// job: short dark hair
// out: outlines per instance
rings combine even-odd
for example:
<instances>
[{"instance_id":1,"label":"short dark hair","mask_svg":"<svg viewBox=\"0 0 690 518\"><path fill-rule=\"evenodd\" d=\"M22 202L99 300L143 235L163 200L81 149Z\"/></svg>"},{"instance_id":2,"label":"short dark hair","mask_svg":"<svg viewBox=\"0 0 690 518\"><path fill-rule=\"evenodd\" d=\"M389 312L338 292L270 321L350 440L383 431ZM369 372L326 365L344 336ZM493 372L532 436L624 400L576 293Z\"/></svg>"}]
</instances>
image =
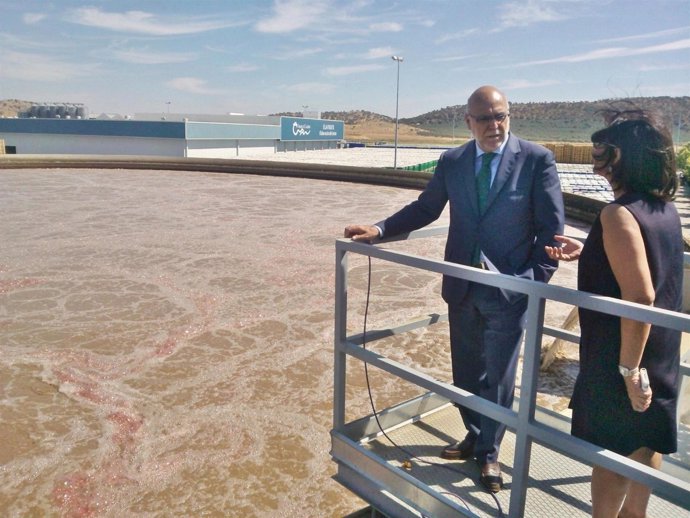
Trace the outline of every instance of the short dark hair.
<instances>
[{"instance_id":1,"label":"short dark hair","mask_svg":"<svg viewBox=\"0 0 690 518\"><path fill-rule=\"evenodd\" d=\"M620 153L620 161L610 164L611 181L614 186L632 192L646 193L664 200L672 200L678 185L674 148L670 132L658 114L629 105L625 109L609 108L597 113L602 113L608 126L593 133L591 139L593 143L617 148Z\"/></svg>"}]
</instances>

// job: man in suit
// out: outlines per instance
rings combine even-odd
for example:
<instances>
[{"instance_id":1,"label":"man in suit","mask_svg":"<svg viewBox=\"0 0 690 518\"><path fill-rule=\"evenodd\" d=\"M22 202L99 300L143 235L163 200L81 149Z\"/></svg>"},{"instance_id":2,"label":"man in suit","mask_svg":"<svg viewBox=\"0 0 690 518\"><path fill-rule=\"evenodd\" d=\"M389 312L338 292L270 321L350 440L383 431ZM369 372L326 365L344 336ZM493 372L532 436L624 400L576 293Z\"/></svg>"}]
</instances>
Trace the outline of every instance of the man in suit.
<instances>
[{"instance_id":1,"label":"man in suit","mask_svg":"<svg viewBox=\"0 0 690 518\"><path fill-rule=\"evenodd\" d=\"M418 199L376 225L350 225L345 228L345 237L368 242L384 235L393 236L420 228L436 220L450 202L450 222L444 260L547 283L558 265L547 256L543 246L558 246L552 236L562 233L564 222L563 198L553 153L543 147L510 134L509 106L506 96L494 86L481 86L469 97L465 119L474 139L460 147L448 150L441 155L433 177ZM455 385L508 408L512 406L520 345L525 325L526 295L447 276L443 278L442 295L448 305L453 379ZM481 467L480 481L492 492L499 492L503 482L497 456L506 426L465 408L458 407L468 433L465 438L444 448L440 456L447 459L466 459L474 457Z\"/></svg>"}]
</instances>

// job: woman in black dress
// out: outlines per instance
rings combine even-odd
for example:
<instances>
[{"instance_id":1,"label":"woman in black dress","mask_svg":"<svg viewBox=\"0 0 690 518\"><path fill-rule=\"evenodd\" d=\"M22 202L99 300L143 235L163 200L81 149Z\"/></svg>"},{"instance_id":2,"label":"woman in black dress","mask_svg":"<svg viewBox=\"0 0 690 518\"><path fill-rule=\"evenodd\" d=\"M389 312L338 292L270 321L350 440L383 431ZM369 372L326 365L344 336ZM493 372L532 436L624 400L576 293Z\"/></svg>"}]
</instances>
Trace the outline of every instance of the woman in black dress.
<instances>
[{"instance_id":1,"label":"woman in black dress","mask_svg":"<svg viewBox=\"0 0 690 518\"><path fill-rule=\"evenodd\" d=\"M579 258L578 289L593 293L675 311L682 310L683 243L680 219L671 200L677 187L675 156L669 131L649 113L635 109L623 111L606 111L607 127L592 134L594 171L609 180L615 200L604 207L591 229L583 248L577 240L557 236L563 248L546 247L552 259L571 260ZM677 447L676 409L680 352L680 332L580 308L580 368L571 403L573 435L658 469L662 454L675 452ZM592 505L594 517L644 517L650 494L649 488L596 465L592 474ZM640 371L645 368L651 382L647 389L641 382Z\"/></svg>"}]
</instances>

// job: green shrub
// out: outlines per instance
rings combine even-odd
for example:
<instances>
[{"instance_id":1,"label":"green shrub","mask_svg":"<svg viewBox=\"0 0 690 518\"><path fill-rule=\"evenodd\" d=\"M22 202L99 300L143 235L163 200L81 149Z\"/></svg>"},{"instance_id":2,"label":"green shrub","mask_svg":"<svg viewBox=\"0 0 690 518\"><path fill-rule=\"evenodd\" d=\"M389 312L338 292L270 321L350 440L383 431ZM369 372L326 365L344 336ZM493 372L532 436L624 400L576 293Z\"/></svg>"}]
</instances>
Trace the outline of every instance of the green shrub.
<instances>
[{"instance_id":1,"label":"green shrub","mask_svg":"<svg viewBox=\"0 0 690 518\"><path fill-rule=\"evenodd\" d=\"M676 154L677 167L679 171L683 173L685 179L690 179L690 143L689 143L679 149Z\"/></svg>"}]
</instances>

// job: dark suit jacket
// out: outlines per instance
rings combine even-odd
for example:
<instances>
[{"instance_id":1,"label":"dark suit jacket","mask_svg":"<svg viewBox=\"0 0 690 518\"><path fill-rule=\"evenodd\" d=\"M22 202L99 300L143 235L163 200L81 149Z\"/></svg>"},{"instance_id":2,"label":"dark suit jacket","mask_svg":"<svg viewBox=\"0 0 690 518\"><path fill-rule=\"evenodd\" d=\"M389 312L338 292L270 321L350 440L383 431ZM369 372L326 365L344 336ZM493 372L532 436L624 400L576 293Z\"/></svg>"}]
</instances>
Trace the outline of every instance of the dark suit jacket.
<instances>
[{"instance_id":1,"label":"dark suit jacket","mask_svg":"<svg viewBox=\"0 0 690 518\"><path fill-rule=\"evenodd\" d=\"M408 232L428 225L439 217L448 201L450 204L450 225L445 251L445 260L466 265L470 264L477 243L488 260L490 268L502 273L548 283L558 264L547 257L544 245L555 245L554 234L563 234L564 208L559 179L553 154L543 147L510 134L490 191L484 216L479 214L475 178L476 147L474 139L460 147L448 150L441 155L433 177L418 199L378 224L386 237ZM467 292L468 281L446 276L443 282L442 296L450 304L459 303ZM521 297L513 292L503 292L510 303Z\"/></svg>"}]
</instances>

